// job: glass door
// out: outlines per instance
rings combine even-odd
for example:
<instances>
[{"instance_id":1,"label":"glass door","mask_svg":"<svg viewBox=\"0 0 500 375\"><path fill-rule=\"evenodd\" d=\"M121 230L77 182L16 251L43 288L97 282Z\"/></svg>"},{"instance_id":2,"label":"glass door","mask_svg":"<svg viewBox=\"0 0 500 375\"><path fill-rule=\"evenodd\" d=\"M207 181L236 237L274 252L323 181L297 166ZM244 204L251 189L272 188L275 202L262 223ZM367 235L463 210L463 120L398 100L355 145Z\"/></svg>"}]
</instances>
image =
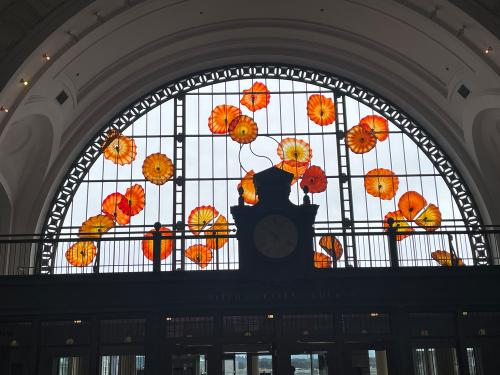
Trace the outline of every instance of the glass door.
<instances>
[{"instance_id":1,"label":"glass door","mask_svg":"<svg viewBox=\"0 0 500 375\"><path fill-rule=\"evenodd\" d=\"M225 348L222 358L222 375L273 375L273 358L270 350L263 348L258 349L254 347L242 348Z\"/></svg>"},{"instance_id":2,"label":"glass door","mask_svg":"<svg viewBox=\"0 0 500 375\"><path fill-rule=\"evenodd\" d=\"M300 375L328 375L328 362L327 357L328 353L325 351L316 351L314 352L303 353L297 354L291 354L290 357L291 370L291 374Z\"/></svg>"}]
</instances>

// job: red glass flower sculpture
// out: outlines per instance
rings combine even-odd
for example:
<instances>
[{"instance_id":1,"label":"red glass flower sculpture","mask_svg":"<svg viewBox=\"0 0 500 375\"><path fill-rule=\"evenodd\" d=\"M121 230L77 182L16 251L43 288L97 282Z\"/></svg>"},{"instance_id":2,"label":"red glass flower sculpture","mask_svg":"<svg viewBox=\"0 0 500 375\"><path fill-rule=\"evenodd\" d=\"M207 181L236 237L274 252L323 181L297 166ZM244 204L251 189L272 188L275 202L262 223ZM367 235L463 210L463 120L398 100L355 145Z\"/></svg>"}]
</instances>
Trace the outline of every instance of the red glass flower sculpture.
<instances>
[{"instance_id":1,"label":"red glass flower sculpture","mask_svg":"<svg viewBox=\"0 0 500 375\"><path fill-rule=\"evenodd\" d=\"M171 159L164 154L160 153L155 153L146 157L143 163L142 170L145 179L156 185L162 185L166 182L173 176L174 172L174 166Z\"/></svg>"},{"instance_id":2,"label":"red glass flower sculpture","mask_svg":"<svg viewBox=\"0 0 500 375\"><path fill-rule=\"evenodd\" d=\"M228 131L231 139L241 144L247 144L253 142L256 138L258 134L258 129L257 125L253 119L245 115L241 115L232 120L232 122L230 123Z\"/></svg>"},{"instance_id":3,"label":"red glass flower sculpture","mask_svg":"<svg viewBox=\"0 0 500 375\"><path fill-rule=\"evenodd\" d=\"M377 140L374 134L370 131L359 125L355 125L349 130L346 135L346 141L347 145L352 152L358 154L362 154L367 152L371 150L375 147Z\"/></svg>"},{"instance_id":4,"label":"red glass flower sculpture","mask_svg":"<svg viewBox=\"0 0 500 375\"><path fill-rule=\"evenodd\" d=\"M113 227L114 223L113 219L107 215L99 214L89 218L83 223L79 229L79 237L88 238L97 238L101 237L102 233L109 231Z\"/></svg>"},{"instance_id":5,"label":"red glass flower sculpture","mask_svg":"<svg viewBox=\"0 0 500 375\"><path fill-rule=\"evenodd\" d=\"M192 233L199 236L201 230L202 230L214 220L220 213L213 207L208 205L206 206L201 206L197 207L191 211L188 220L188 226Z\"/></svg>"},{"instance_id":6,"label":"red glass flower sculpture","mask_svg":"<svg viewBox=\"0 0 500 375\"><path fill-rule=\"evenodd\" d=\"M299 178L301 178L304 174L308 168L309 164L310 163L304 163L292 161L288 160L290 161L283 161L274 166L277 167L275 168L281 169L294 175L294 177L291 182L291 185L295 184Z\"/></svg>"},{"instance_id":7,"label":"red glass flower sculpture","mask_svg":"<svg viewBox=\"0 0 500 375\"><path fill-rule=\"evenodd\" d=\"M117 192L111 194L106 197L102 203L102 212L112 217L116 223L122 225L127 225L130 221L130 216L120 209L119 205L122 200L127 200L123 194Z\"/></svg>"},{"instance_id":8,"label":"red glass flower sculpture","mask_svg":"<svg viewBox=\"0 0 500 375\"><path fill-rule=\"evenodd\" d=\"M286 161L292 161L302 163L309 163L312 157L312 151L308 143L300 139L292 138L284 138L279 144L277 149L277 153L281 160Z\"/></svg>"},{"instance_id":9,"label":"red glass flower sculpture","mask_svg":"<svg viewBox=\"0 0 500 375\"><path fill-rule=\"evenodd\" d=\"M332 99L319 94L314 94L309 97L307 104L307 113L309 118L315 123L319 125L323 126L331 124L335 121L336 116L335 107Z\"/></svg>"},{"instance_id":10,"label":"red glass flower sculpture","mask_svg":"<svg viewBox=\"0 0 500 375\"><path fill-rule=\"evenodd\" d=\"M227 134L229 126L231 122L242 114L239 108L231 105L223 104L215 107L212 111L208 119L208 126L210 130L213 134Z\"/></svg>"},{"instance_id":11,"label":"red glass flower sculpture","mask_svg":"<svg viewBox=\"0 0 500 375\"><path fill-rule=\"evenodd\" d=\"M417 192L413 191L408 191L402 195L399 199L398 203L398 207L402 215L408 220L412 221L417 214L427 205L427 202L423 196Z\"/></svg>"},{"instance_id":12,"label":"red glass flower sculpture","mask_svg":"<svg viewBox=\"0 0 500 375\"><path fill-rule=\"evenodd\" d=\"M270 101L270 93L265 84L259 82L255 82L250 89L243 90L244 95L242 97L240 101L241 104L247 107L250 111L254 112L260 109L267 107Z\"/></svg>"},{"instance_id":13,"label":"red glass flower sculpture","mask_svg":"<svg viewBox=\"0 0 500 375\"><path fill-rule=\"evenodd\" d=\"M334 236L330 235L325 235L320 238L319 244L323 250L324 249L333 259L333 254L335 254L335 259L338 260L342 257L343 253L343 249L342 245L338 239Z\"/></svg>"},{"instance_id":14,"label":"red glass flower sculpture","mask_svg":"<svg viewBox=\"0 0 500 375\"><path fill-rule=\"evenodd\" d=\"M398 211L390 212L385 215L384 220L384 227L386 230L390 227L387 221L390 217L394 220L393 227L396 227L396 232L401 234L396 235L396 241L400 241L409 236L414 230L405 219L405 218L399 210Z\"/></svg>"},{"instance_id":15,"label":"red glass flower sculpture","mask_svg":"<svg viewBox=\"0 0 500 375\"><path fill-rule=\"evenodd\" d=\"M93 242L87 241L79 242L72 245L65 253L65 257L68 262L73 266L78 267L84 267L88 265L93 261L95 257L97 252L96 247Z\"/></svg>"},{"instance_id":16,"label":"red glass flower sculpture","mask_svg":"<svg viewBox=\"0 0 500 375\"><path fill-rule=\"evenodd\" d=\"M258 202L258 198L256 195L256 191L253 180L255 173L252 169L245 174L245 175L237 186L238 190L241 186L243 189L243 199L245 203L253 205Z\"/></svg>"},{"instance_id":17,"label":"red glass flower sculpture","mask_svg":"<svg viewBox=\"0 0 500 375\"><path fill-rule=\"evenodd\" d=\"M126 214L133 216L137 214L143 210L145 205L145 194L144 190L141 185L135 184L127 189L126 193L124 194L125 198L121 200L119 204L119 208Z\"/></svg>"},{"instance_id":18,"label":"red glass flower sculpture","mask_svg":"<svg viewBox=\"0 0 500 375\"><path fill-rule=\"evenodd\" d=\"M372 132L376 138L380 141L386 140L389 134L388 127L388 121L383 117L376 115L370 115L364 117L360 120L359 124L367 130Z\"/></svg>"},{"instance_id":19,"label":"red glass flower sculpture","mask_svg":"<svg viewBox=\"0 0 500 375\"><path fill-rule=\"evenodd\" d=\"M452 254L446 251L442 250L437 250L431 253L431 255L432 259L436 261L438 263L443 266L452 266L453 264L452 259L455 258L456 265L460 266L464 266L464 263L462 259L458 257L453 256Z\"/></svg>"},{"instance_id":20,"label":"red glass flower sculpture","mask_svg":"<svg viewBox=\"0 0 500 375\"><path fill-rule=\"evenodd\" d=\"M210 249L217 250L223 247L229 241L228 236L229 232L229 228L227 220L225 216L220 215L212 226L206 230L204 234L208 236L215 236L217 237L207 238L206 244Z\"/></svg>"},{"instance_id":21,"label":"red glass flower sculpture","mask_svg":"<svg viewBox=\"0 0 500 375\"><path fill-rule=\"evenodd\" d=\"M372 170L367 173L364 179L364 185L367 193L375 197L385 200L389 200L393 198L396 194L399 186L399 180L397 176L390 170L382 168L378 168Z\"/></svg>"},{"instance_id":22,"label":"red glass flower sculpture","mask_svg":"<svg viewBox=\"0 0 500 375\"><path fill-rule=\"evenodd\" d=\"M331 268L332 266L332 260L328 255L318 252L314 252L314 267L317 268Z\"/></svg>"},{"instance_id":23,"label":"red glass flower sculpture","mask_svg":"<svg viewBox=\"0 0 500 375\"><path fill-rule=\"evenodd\" d=\"M213 256L212 251L209 247L201 244L197 244L189 247L185 252L186 257L196 264L201 268L206 268L211 261Z\"/></svg>"},{"instance_id":24,"label":"red glass flower sculpture","mask_svg":"<svg viewBox=\"0 0 500 375\"><path fill-rule=\"evenodd\" d=\"M302 178L300 185L301 188L307 187L310 193L319 193L325 191L328 183L327 178L323 170L318 166L313 165L307 169Z\"/></svg>"},{"instance_id":25,"label":"red glass flower sculpture","mask_svg":"<svg viewBox=\"0 0 500 375\"><path fill-rule=\"evenodd\" d=\"M442 217L439 208L433 204L429 204L425 210L415 219L415 223L427 231L435 231L441 224Z\"/></svg>"},{"instance_id":26,"label":"red glass flower sculpture","mask_svg":"<svg viewBox=\"0 0 500 375\"><path fill-rule=\"evenodd\" d=\"M106 142L104 143L107 145L104 149L104 157L109 160L116 164L121 165L130 164L135 158L137 154L135 141L131 138L126 136L120 135L117 136L113 135L114 139L110 143Z\"/></svg>"},{"instance_id":27,"label":"red glass flower sculpture","mask_svg":"<svg viewBox=\"0 0 500 375\"><path fill-rule=\"evenodd\" d=\"M165 227L161 227L159 230L161 235L160 246L160 260L164 260L171 254L173 245L173 236L172 232L169 228ZM154 243L153 239L144 239L141 244L142 251L144 255L148 260L153 261L154 259L153 249ZM148 238L153 237L153 233L157 230L153 229L148 232L144 236Z\"/></svg>"}]
</instances>

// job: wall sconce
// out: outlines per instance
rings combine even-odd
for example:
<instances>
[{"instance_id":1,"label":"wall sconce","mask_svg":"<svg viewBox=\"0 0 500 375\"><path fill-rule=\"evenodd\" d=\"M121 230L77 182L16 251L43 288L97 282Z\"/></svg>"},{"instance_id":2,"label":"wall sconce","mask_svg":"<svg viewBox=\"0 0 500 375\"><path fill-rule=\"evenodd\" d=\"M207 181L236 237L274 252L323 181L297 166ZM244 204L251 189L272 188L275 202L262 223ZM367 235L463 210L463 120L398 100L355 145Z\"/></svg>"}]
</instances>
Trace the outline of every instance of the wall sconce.
<instances>
[{"instance_id":1,"label":"wall sconce","mask_svg":"<svg viewBox=\"0 0 500 375\"><path fill-rule=\"evenodd\" d=\"M28 86L29 85L29 81L28 81L23 78L21 78L20 83L22 83L24 86Z\"/></svg>"}]
</instances>

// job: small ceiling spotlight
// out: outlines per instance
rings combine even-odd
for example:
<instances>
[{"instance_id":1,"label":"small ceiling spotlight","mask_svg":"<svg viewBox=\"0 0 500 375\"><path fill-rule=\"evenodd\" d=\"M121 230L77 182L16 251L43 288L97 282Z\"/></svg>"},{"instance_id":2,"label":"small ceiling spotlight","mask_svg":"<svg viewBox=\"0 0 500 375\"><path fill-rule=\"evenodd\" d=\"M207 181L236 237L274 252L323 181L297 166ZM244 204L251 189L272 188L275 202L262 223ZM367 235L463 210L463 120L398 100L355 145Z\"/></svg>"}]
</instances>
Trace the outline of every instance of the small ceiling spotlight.
<instances>
[{"instance_id":1,"label":"small ceiling spotlight","mask_svg":"<svg viewBox=\"0 0 500 375\"><path fill-rule=\"evenodd\" d=\"M0 109L1 113L2 112L8 113L9 111L9 109L7 107L3 106L1 106Z\"/></svg>"},{"instance_id":2,"label":"small ceiling spotlight","mask_svg":"<svg viewBox=\"0 0 500 375\"><path fill-rule=\"evenodd\" d=\"M268 314L267 317L269 319L274 319L274 314Z\"/></svg>"},{"instance_id":3,"label":"small ceiling spotlight","mask_svg":"<svg viewBox=\"0 0 500 375\"><path fill-rule=\"evenodd\" d=\"M22 83L24 86L28 86L29 85L29 81L28 81L23 78L21 78L20 83Z\"/></svg>"},{"instance_id":4,"label":"small ceiling spotlight","mask_svg":"<svg viewBox=\"0 0 500 375\"><path fill-rule=\"evenodd\" d=\"M51 56L46 53L43 53L42 58L46 60L46 61L50 61L51 60Z\"/></svg>"},{"instance_id":5,"label":"small ceiling spotlight","mask_svg":"<svg viewBox=\"0 0 500 375\"><path fill-rule=\"evenodd\" d=\"M165 319L167 321L172 321L172 317L170 316L166 316Z\"/></svg>"},{"instance_id":6,"label":"small ceiling spotlight","mask_svg":"<svg viewBox=\"0 0 500 375\"><path fill-rule=\"evenodd\" d=\"M485 54L491 54L489 53L493 52L493 48L490 46L488 46L484 51Z\"/></svg>"},{"instance_id":7,"label":"small ceiling spotlight","mask_svg":"<svg viewBox=\"0 0 500 375\"><path fill-rule=\"evenodd\" d=\"M373 317L378 317L379 315L379 313L375 312L370 313L370 316Z\"/></svg>"},{"instance_id":8,"label":"small ceiling spotlight","mask_svg":"<svg viewBox=\"0 0 500 375\"><path fill-rule=\"evenodd\" d=\"M82 320L81 320L77 319L79 320L74 320L74 324L78 325L81 324L82 324Z\"/></svg>"}]
</instances>

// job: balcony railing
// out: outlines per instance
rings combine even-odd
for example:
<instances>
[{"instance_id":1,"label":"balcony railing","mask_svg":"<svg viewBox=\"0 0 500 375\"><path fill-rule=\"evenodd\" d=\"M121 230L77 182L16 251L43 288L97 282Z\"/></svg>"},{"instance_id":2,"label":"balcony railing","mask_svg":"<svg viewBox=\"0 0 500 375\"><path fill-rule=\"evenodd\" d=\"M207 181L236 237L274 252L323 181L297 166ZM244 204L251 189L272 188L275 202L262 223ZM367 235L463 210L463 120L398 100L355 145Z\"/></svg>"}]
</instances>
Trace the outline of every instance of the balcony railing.
<instances>
[{"instance_id":1,"label":"balcony railing","mask_svg":"<svg viewBox=\"0 0 500 375\"><path fill-rule=\"evenodd\" d=\"M186 230L162 233L158 226L156 230L147 232L142 230L106 234L98 237L94 234L80 237L77 233L64 233L55 239L43 238L39 235L0 235L0 275L65 274L88 274L137 272L212 271L235 270L239 269L238 242L234 228L226 235L201 233L197 236ZM346 235L341 229L330 230L317 226L311 256L316 252L327 256L316 259L315 265L322 273L341 268L456 267L468 267L500 264L500 227L492 226L473 231L456 227L427 232L406 232L400 228L362 228ZM85 252L84 242L92 243L95 248L81 263L89 263L75 266L68 261L66 253L73 245L82 244L76 251ZM342 248L340 253L334 249L326 249L319 245L322 236L332 236L339 240ZM476 255L477 250L488 254L488 264L478 263ZM481 250L474 246L473 238L478 236L486 240ZM207 244L210 240L213 247L221 249L211 249L203 246L190 251L193 245ZM144 254L149 250L149 258Z\"/></svg>"}]
</instances>

